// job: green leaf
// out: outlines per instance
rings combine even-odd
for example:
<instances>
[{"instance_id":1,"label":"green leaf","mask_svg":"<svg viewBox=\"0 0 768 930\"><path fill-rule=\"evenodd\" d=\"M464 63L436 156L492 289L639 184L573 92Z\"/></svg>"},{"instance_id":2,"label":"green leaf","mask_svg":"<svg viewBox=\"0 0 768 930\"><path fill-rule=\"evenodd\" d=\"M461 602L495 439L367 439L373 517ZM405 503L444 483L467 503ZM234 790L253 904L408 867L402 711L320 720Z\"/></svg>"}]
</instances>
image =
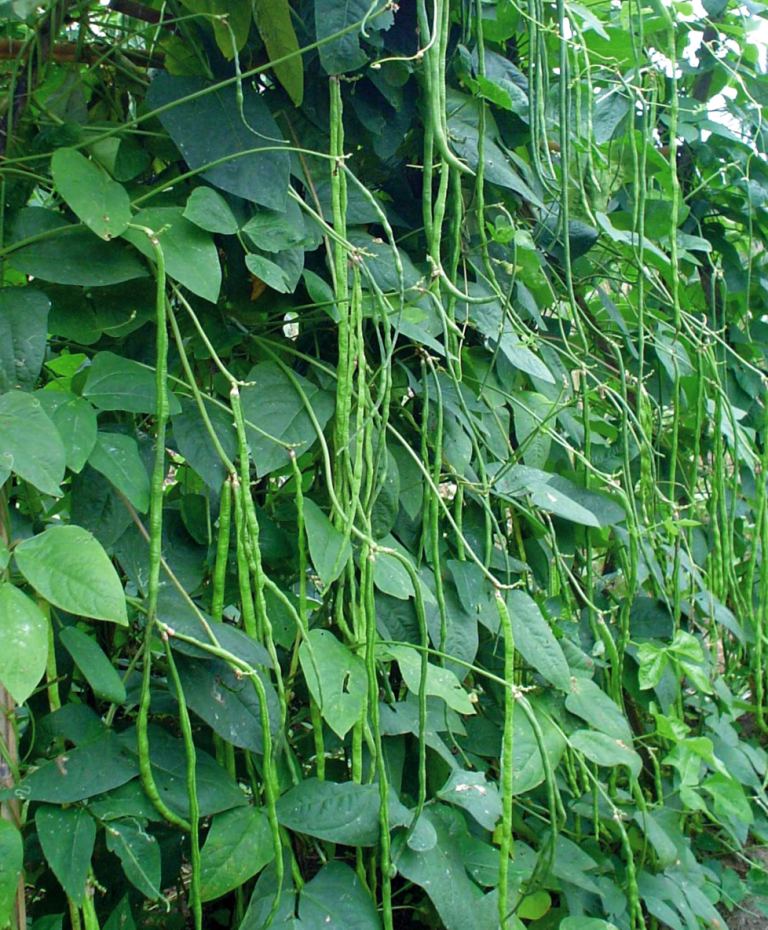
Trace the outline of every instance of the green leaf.
<instances>
[{"instance_id":1,"label":"green leaf","mask_svg":"<svg viewBox=\"0 0 768 930\"><path fill-rule=\"evenodd\" d=\"M272 361L261 363L252 368L246 379L250 384L241 390L241 399L248 435L248 440L254 460L257 475L261 477L289 463L288 449L292 448L298 458L317 440L317 432L305 405L305 399L322 429L335 409L333 395L294 372L292 378Z\"/></svg>"},{"instance_id":2,"label":"green leaf","mask_svg":"<svg viewBox=\"0 0 768 930\"><path fill-rule=\"evenodd\" d=\"M61 148L54 152L51 162L53 181L58 192L73 211L97 236L107 241L122 234L131 220L130 200L126 190L119 184L111 179L101 167L73 148Z\"/></svg>"},{"instance_id":3,"label":"green leaf","mask_svg":"<svg viewBox=\"0 0 768 930\"><path fill-rule=\"evenodd\" d=\"M244 82L242 117L234 86L210 90L214 85L196 77L174 77L162 72L153 80L146 97L147 105L152 108L170 107L160 114L160 120L191 169L195 170L211 166L201 176L215 186L232 194L273 209L282 209L286 201L288 187L290 162L288 153L275 148L281 144L282 135L260 93ZM183 99L204 91L204 95L188 101Z\"/></svg>"},{"instance_id":4,"label":"green leaf","mask_svg":"<svg viewBox=\"0 0 768 930\"><path fill-rule=\"evenodd\" d=\"M65 450L66 466L75 473L81 472L96 442L97 434L97 415L92 405L83 398L67 392L47 390L41 390L34 394L57 429Z\"/></svg>"},{"instance_id":5,"label":"green leaf","mask_svg":"<svg viewBox=\"0 0 768 930\"><path fill-rule=\"evenodd\" d=\"M637 778L642 768L642 762L640 756L628 745L622 740L594 730L578 730L570 736L569 741L572 747L600 766L611 767L626 765Z\"/></svg>"},{"instance_id":6,"label":"green leaf","mask_svg":"<svg viewBox=\"0 0 768 930\"><path fill-rule=\"evenodd\" d=\"M299 53L299 45L291 18L291 9L288 0L253 0L253 12L257 28L266 48L270 63L292 54L296 57L273 66L276 76L285 89L295 106L300 107L303 101L304 85L304 77L302 57Z\"/></svg>"},{"instance_id":7,"label":"green leaf","mask_svg":"<svg viewBox=\"0 0 768 930\"><path fill-rule=\"evenodd\" d=\"M113 821L105 825L106 842L107 848L119 857L127 879L147 898L154 901L161 896L160 884L161 874L161 859L160 848L155 837L150 834L136 821Z\"/></svg>"},{"instance_id":8,"label":"green leaf","mask_svg":"<svg viewBox=\"0 0 768 930\"><path fill-rule=\"evenodd\" d=\"M493 831L502 813L501 799L496 785L487 781L484 773L458 770L452 772L447 781L437 794L440 799L466 809L485 830Z\"/></svg>"},{"instance_id":9,"label":"green leaf","mask_svg":"<svg viewBox=\"0 0 768 930\"><path fill-rule=\"evenodd\" d=\"M187 200L182 216L200 228L209 232L227 235L233 235L238 231L239 225L229 205L223 196L211 188L201 186L194 189Z\"/></svg>"},{"instance_id":10,"label":"green leaf","mask_svg":"<svg viewBox=\"0 0 768 930\"><path fill-rule=\"evenodd\" d=\"M304 518L309 550L313 565L325 587L337 579L345 567L351 555L350 541L333 525L324 513L309 497L304 500Z\"/></svg>"},{"instance_id":11,"label":"green leaf","mask_svg":"<svg viewBox=\"0 0 768 930\"><path fill-rule=\"evenodd\" d=\"M14 239L18 241L36 235L47 234L45 239L20 248L8 256L12 268L41 280L64 285L95 286L107 286L147 276L146 266L133 252L118 241L106 242L93 235L89 230L70 224L59 214L36 206L21 210L14 231Z\"/></svg>"},{"instance_id":12,"label":"green leaf","mask_svg":"<svg viewBox=\"0 0 768 930\"><path fill-rule=\"evenodd\" d=\"M569 667L562 650L550 627L533 599L522 590L508 591L506 599L513 630L515 648L521 654L528 664L553 685L564 692L571 688L571 675Z\"/></svg>"},{"instance_id":13,"label":"green leaf","mask_svg":"<svg viewBox=\"0 0 768 930\"><path fill-rule=\"evenodd\" d=\"M369 56L360 48L359 37L364 21L368 19L366 27L367 32L389 28L394 20L391 12L382 13L386 8L386 4L382 2L371 3L367 0L345 0L344 4L333 0L315 0L314 5L315 24L318 41L322 42L319 48L320 61L327 74L333 75L355 70L367 62ZM346 34L330 41L325 41L336 35L346 29Z\"/></svg>"},{"instance_id":14,"label":"green leaf","mask_svg":"<svg viewBox=\"0 0 768 930\"><path fill-rule=\"evenodd\" d=\"M153 230L163 253L167 274L194 294L213 303L217 301L221 285L221 269L217 250L211 235L184 217L182 207L152 207L140 211L134 219L134 224ZM141 230L130 228L123 234L140 252L151 259L155 260L155 251L147 235Z\"/></svg>"},{"instance_id":15,"label":"green leaf","mask_svg":"<svg viewBox=\"0 0 768 930\"><path fill-rule=\"evenodd\" d=\"M350 867L340 862L329 862L303 887L299 899L299 915L298 930L313 930L323 928L330 930L380 930L381 925L375 904L355 873Z\"/></svg>"},{"instance_id":16,"label":"green leaf","mask_svg":"<svg viewBox=\"0 0 768 930\"><path fill-rule=\"evenodd\" d=\"M18 391L11 391L0 396L0 435L2 439L2 451L7 458L10 470L45 494L61 496L59 485L64 476L66 455L64 447L55 426L44 412L39 401L31 395Z\"/></svg>"},{"instance_id":17,"label":"green leaf","mask_svg":"<svg viewBox=\"0 0 768 930\"><path fill-rule=\"evenodd\" d=\"M514 715L513 764L513 794L518 795L526 793L544 782L546 774L539 745L532 726L526 715L517 710ZM566 742L560 731L545 714L537 713L534 704L534 712L542 733L542 742L552 771L556 768L566 747Z\"/></svg>"},{"instance_id":18,"label":"green leaf","mask_svg":"<svg viewBox=\"0 0 768 930\"><path fill-rule=\"evenodd\" d=\"M217 815L213 820L201 853L200 877L202 901L210 901L222 896L247 881L274 859L274 849L270 825L263 809L250 806L246 808L237 808Z\"/></svg>"},{"instance_id":19,"label":"green leaf","mask_svg":"<svg viewBox=\"0 0 768 930\"><path fill-rule=\"evenodd\" d=\"M129 895L125 895L111 913L105 924L103 926L102 930L136 930L136 925L131 911Z\"/></svg>"},{"instance_id":20,"label":"green leaf","mask_svg":"<svg viewBox=\"0 0 768 930\"><path fill-rule=\"evenodd\" d=\"M466 828L457 824L448 808L438 805L423 812L437 834L437 843L426 851L413 850L401 842L393 844L393 859L399 873L407 880L421 886L429 896L446 930L497 930L498 924L496 896L486 895L468 875L462 840L466 838Z\"/></svg>"},{"instance_id":21,"label":"green leaf","mask_svg":"<svg viewBox=\"0 0 768 930\"><path fill-rule=\"evenodd\" d=\"M148 473L140 456L137 441L131 436L118 433L99 432L93 449L87 461L93 468L105 476L128 500L141 513L145 513L149 510L150 496L150 482Z\"/></svg>"},{"instance_id":22,"label":"green leaf","mask_svg":"<svg viewBox=\"0 0 768 930\"><path fill-rule=\"evenodd\" d=\"M149 730L150 758L153 776L161 797L170 808L185 817L189 817L189 801L186 782L187 758L183 740L172 737L168 732L150 723ZM196 749L196 776L199 812L204 817L245 805L248 801L239 786L222 766L199 745ZM135 727L120 734L119 741L133 763L137 765L138 753Z\"/></svg>"},{"instance_id":23,"label":"green leaf","mask_svg":"<svg viewBox=\"0 0 768 930\"><path fill-rule=\"evenodd\" d=\"M36 688L45 671L48 652L48 621L34 601L10 583L0 581L0 641L3 645L0 651L0 682L18 704L23 704Z\"/></svg>"},{"instance_id":24,"label":"green leaf","mask_svg":"<svg viewBox=\"0 0 768 930\"><path fill-rule=\"evenodd\" d=\"M154 414L157 407L157 397L154 371L131 359L122 357L111 352L99 352L92 361L83 393L98 409L106 411L121 411ZM170 415L180 413L180 406L177 398L169 392Z\"/></svg>"},{"instance_id":25,"label":"green leaf","mask_svg":"<svg viewBox=\"0 0 768 930\"><path fill-rule=\"evenodd\" d=\"M226 476L226 470L209 434L207 427L195 402L185 398L181 401L181 412L172 417L173 433L179 451L185 460L211 489L218 493ZM237 441L231 413L227 413L220 407L207 402L206 411L212 427L224 451L231 461L235 459L237 451Z\"/></svg>"},{"instance_id":26,"label":"green leaf","mask_svg":"<svg viewBox=\"0 0 768 930\"><path fill-rule=\"evenodd\" d=\"M47 338L47 324L50 301L46 295L33 288L0 288L0 394L15 389L29 391L33 389L44 360Z\"/></svg>"},{"instance_id":27,"label":"green leaf","mask_svg":"<svg viewBox=\"0 0 768 930\"><path fill-rule=\"evenodd\" d=\"M25 540L15 548L16 565L27 581L50 603L74 615L109 621L122 625L128 624L124 592L119 578L107 554L95 538L83 528L71 525L50 526L41 533Z\"/></svg>"},{"instance_id":28,"label":"green leaf","mask_svg":"<svg viewBox=\"0 0 768 930\"><path fill-rule=\"evenodd\" d=\"M94 638L74 627L67 627L59 633L59 639L83 674L96 696L117 704L123 703L126 698L125 688L119 674Z\"/></svg>"},{"instance_id":29,"label":"green leaf","mask_svg":"<svg viewBox=\"0 0 768 930\"><path fill-rule=\"evenodd\" d=\"M0 926L4 926L9 920L14 908L16 894L23 863L23 847L21 835L15 826L8 820L0 818Z\"/></svg>"},{"instance_id":30,"label":"green leaf","mask_svg":"<svg viewBox=\"0 0 768 930\"><path fill-rule=\"evenodd\" d=\"M72 749L62 752L53 760L45 762L23 779L19 787L27 800L42 801L54 804L68 804L101 794L126 783L138 775L138 763L123 748L117 736L108 730L102 737Z\"/></svg>"},{"instance_id":31,"label":"green leaf","mask_svg":"<svg viewBox=\"0 0 768 930\"><path fill-rule=\"evenodd\" d=\"M251 274L279 293L291 293L295 290L300 278L303 267L304 252L300 249L290 249L277 254L272 258L268 258L264 255L253 252L247 253L245 257L245 265Z\"/></svg>"},{"instance_id":32,"label":"green leaf","mask_svg":"<svg viewBox=\"0 0 768 930\"><path fill-rule=\"evenodd\" d=\"M629 745L632 743L632 732L626 719L617 705L594 681L586 678L572 678L571 688L565 702L566 708L598 730Z\"/></svg>"},{"instance_id":33,"label":"green leaf","mask_svg":"<svg viewBox=\"0 0 768 930\"><path fill-rule=\"evenodd\" d=\"M223 661L210 658L201 660L179 655L177 663L188 707L217 733L232 744L260 754L264 751L259 699L252 682L248 677L239 676ZM273 686L264 673L259 672L266 692L271 727L275 732L279 722L279 706Z\"/></svg>"},{"instance_id":34,"label":"green leaf","mask_svg":"<svg viewBox=\"0 0 768 930\"><path fill-rule=\"evenodd\" d=\"M352 727L361 717L367 694L367 674L365 665L361 658L353 653L328 630L315 629L310 631L300 647L299 656L306 683L325 720L340 739L344 738Z\"/></svg>"},{"instance_id":35,"label":"green leaf","mask_svg":"<svg viewBox=\"0 0 768 930\"><path fill-rule=\"evenodd\" d=\"M379 840L379 787L373 784L361 785L351 781L339 783L311 778L306 779L283 795L277 802L277 813L280 824L292 830L324 840L351 846L374 846Z\"/></svg>"},{"instance_id":36,"label":"green leaf","mask_svg":"<svg viewBox=\"0 0 768 930\"><path fill-rule=\"evenodd\" d=\"M79 907L82 903L86 880L95 844L96 824L92 816L82 806L65 808L42 805L35 812L35 825L42 850L52 870L66 893Z\"/></svg>"},{"instance_id":37,"label":"green leaf","mask_svg":"<svg viewBox=\"0 0 768 930\"><path fill-rule=\"evenodd\" d=\"M475 708L468 693L464 690L455 674L450 670L428 663L426 681L426 693L442 699L451 708L461 714L475 714ZM416 649L403 645L389 646L385 649L398 663L403 680L410 691L415 694L419 693L421 665L421 657Z\"/></svg>"},{"instance_id":38,"label":"green leaf","mask_svg":"<svg viewBox=\"0 0 768 930\"><path fill-rule=\"evenodd\" d=\"M275 253L305 245L308 238L304 216L299 206L292 198L286 202L284 210L257 209L241 230L257 248L270 253Z\"/></svg>"}]
</instances>

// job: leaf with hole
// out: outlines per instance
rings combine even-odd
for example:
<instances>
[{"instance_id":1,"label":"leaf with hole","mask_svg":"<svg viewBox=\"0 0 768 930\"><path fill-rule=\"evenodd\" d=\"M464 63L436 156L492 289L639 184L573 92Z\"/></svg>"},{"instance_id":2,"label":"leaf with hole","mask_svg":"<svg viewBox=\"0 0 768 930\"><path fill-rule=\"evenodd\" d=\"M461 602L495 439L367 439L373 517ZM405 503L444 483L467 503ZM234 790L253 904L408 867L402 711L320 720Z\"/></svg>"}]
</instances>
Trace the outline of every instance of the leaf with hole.
<instances>
[{"instance_id":1,"label":"leaf with hole","mask_svg":"<svg viewBox=\"0 0 768 930\"><path fill-rule=\"evenodd\" d=\"M368 686L366 669L363 660L353 653L328 630L315 629L310 631L300 646L299 656L306 683L325 720L339 738L343 739L355 723L360 720L366 699Z\"/></svg>"}]
</instances>

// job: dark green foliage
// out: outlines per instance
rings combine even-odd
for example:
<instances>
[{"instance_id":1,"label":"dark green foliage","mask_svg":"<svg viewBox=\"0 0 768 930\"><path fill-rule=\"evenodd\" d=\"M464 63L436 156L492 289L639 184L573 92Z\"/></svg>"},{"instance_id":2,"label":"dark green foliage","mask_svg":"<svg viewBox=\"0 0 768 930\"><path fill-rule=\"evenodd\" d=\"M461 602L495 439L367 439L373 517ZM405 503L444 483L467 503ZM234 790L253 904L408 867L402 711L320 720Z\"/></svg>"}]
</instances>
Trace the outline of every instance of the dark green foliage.
<instances>
[{"instance_id":1,"label":"dark green foliage","mask_svg":"<svg viewBox=\"0 0 768 930\"><path fill-rule=\"evenodd\" d=\"M741 905L761 909L768 885L759 846L768 843L765 644L768 627L767 175L765 48L754 41L765 12L759 3L460 1L170 0L164 4L7 2L0 4L5 105L0 108L0 817L0 930L181 930L400 930L692 930L722 926Z\"/></svg>"}]
</instances>

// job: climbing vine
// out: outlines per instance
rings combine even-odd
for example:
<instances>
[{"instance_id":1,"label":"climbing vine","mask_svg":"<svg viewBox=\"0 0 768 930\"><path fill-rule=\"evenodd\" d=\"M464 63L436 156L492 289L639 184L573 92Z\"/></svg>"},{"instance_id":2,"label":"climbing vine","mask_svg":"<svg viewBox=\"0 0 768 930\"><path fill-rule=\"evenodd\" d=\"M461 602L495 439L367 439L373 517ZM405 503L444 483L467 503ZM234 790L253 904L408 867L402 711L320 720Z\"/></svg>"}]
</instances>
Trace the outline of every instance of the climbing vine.
<instances>
[{"instance_id":1,"label":"climbing vine","mask_svg":"<svg viewBox=\"0 0 768 930\"><path fill-rule=\"evenodd\" d=\"M0 644L0 929L229 928L519 930L696 930L767 911L766 637L768 631L766 325L768 202L764 4L721 0L415 0L191 0L34 3L4 0L0 31Z\"/></svg>"}]
</instances>

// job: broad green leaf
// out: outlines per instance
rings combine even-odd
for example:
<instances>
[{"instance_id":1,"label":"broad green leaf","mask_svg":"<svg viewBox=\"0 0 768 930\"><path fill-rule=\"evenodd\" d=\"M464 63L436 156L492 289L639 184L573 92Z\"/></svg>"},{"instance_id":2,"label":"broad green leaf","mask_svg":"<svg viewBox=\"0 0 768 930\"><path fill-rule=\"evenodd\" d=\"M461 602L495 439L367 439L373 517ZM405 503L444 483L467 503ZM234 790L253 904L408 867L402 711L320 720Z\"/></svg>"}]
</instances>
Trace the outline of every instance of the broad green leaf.
<instances>
[{"instance_id":1,"label":"broad green leaf","mask_svg":"<svg viewBox=\"0 0 768 930\"><path fill-rule=\"evenodd\" d=\"M280 824L292 830L328 841L351 846L372 846L377 843L379 835L379 787L373 784L361 785L350 781L339 783L312 778L306 779L283 795L277 802L277 813Z\"/></svg>"},{"instance_id":2,"label":"broad green leaf","mask_svg":"<svg viewBox=\"0 0 768 930\"><path fill-rule=\"evenodd\" d=\"M317 432L305 404L305 400L321 428L325 426L334 409L334 397L295 372L291 377L272 361L261 363L252 368L245 380L251 383L241 390L241 400L252 454L257 475L261 477L289 463L288 450L292 449L298 457L314 444L317 438Z\"/></svg>"},{"instance_id":3,"label":"broad green leaf","mask_svg":"<svg viewBox=\"0 0 768 930\"><path fill-rule=\"evenodd\" d=\"M128 500L141 513L145 513L149 510L150 496L150 482L148 473L140 456L137 441L131 436L119 433L99 432L93 449L87 461L91 466L106 477Z\"/></svg>"},{"instance_id":4,"label":"broad green leaf","mask_svg":"<svg viewBox=\"0 0 768 930\"><path fill-rule=\"evenodd\" d=\"M621 740L629 746L632 742L632 732L626 719L617 705L595 682L587 678L572 678L570 692L566 698L565 705L570 712L578 716L596 729L616 739Z\"/></svg>"},{"instance_id":5,"label":"broad green leaf","mask_svg":"<svg viewBox=\"0 0 768 930\"><path fill-rule=\"evenodd\" d=\"M518 443L524 449L522 458L526 465L536 468L542 468L546 465L550 452L552 440L548 430L552 428L552 421L547 419L551 415L553 408L552 402L541 394L523 391L515 394L512 401L514 414L515 433Z\"/></svg>"},{"instance_id":6,"label":"broad green leaf","mask_svg":"<svg viewBox=\"0 0 768 930\"><path fill-rule=\"evenodd\" d=\"M428 663L425 689L427 694L441 698L451 708L461 714L475 714L475 708L468 693L461 685L455 674L450 670ZM420 686L421 658L417 650L404 644L395 646L387 646L386 650L398 663L403 680L410 691L415 694L419 693Z\"/></svg>"},{"instance_id":7,"label":"broad green leaf","mask_svg":"<svg viewBox=\"0 0 768 930\"><path fill-rule=\"evenodd\" d=\"M194 294L215 304L218 298L221 284L221 269L217 249L210 234L185 218L181 207L152 207L141 210L134 219L134 225L145 227L153 232L156 237L163 254L167 274ZM143 254L151 259L155 260L155 251L147 235L143 231L131 228L124 233L124 237L129 241Z\"/></svg>"},{"instance_id":8,"label":"broad green leaf","mask_svg":"<svg viewBox=\"0 0 768 930\"><path fill-rule=\"evenodd\" d=\"M23 862L23 847L21 835L15 826L8 820L0 818L0 926L5 926L9 920L13 911L18 884L18 880L21 873Z\"/></svg>"},{"instance_id":9,"label":"broad green leaf","mask_svg":"<svg viewBox=\"0 0 768 930\"><path fill-rule=\"evenodd\" d=\"M35 394L46 413L56 427L65 450L67 468L76 473L81 472L96 442L97 434L97 415L92 405L82 397L63 391L42 390Z\"/></svg>"},{"instance_id":10,"label":"broad green leaf","mask_svg":"<svg viewBox=\"0 0 768 930\"><path fill-rule=\"evenodd\" d=\"M124 702L126 698L125 688L119 674L95 639L75 627L71 626L60 631L59 639L69 653L97 697L119 704Z\"/></svg>"},{"instance_id":11,"label":"broad green leaf","mask_svg":"<svg viewBox=\"0 0 768 930\"><path fill-rule=\"evenodd\" d=\"M485 830L493 831L502 813L501 799L496 785L487 781L484 773L459 770L452 772L447 781L437 794L440 799L466 809Z\"/></svg>"},{"instance_id":12,"label":"broad green leaf","mask_svg":"<svg viewBox=\"0 0 768 930\"><path fill-rule=\"evenodd\" d=\"M45 671L48 652L48 620L32 599L10 583L0 581L0 641L3 645L0 651L0 682L18 704L23 704L36 688Z\"/></svg>"},{"instance_id":13,"label":"broad green leaf","mask_svg":"<svg viewBox=\"0 0 768 930\"><path fill-rule=\"evenodd\" d=\"M61 496L59 485L64 476L66 453L58 432L36 398L28 394L16 390L0 395L0 433L2 454L6 457L9 469L44 493L54 496Z\"/></svg>"},{"instance_id":14,"label":"broad green leaf","mask_svg":"<svg viewBox=\"0 0 768 930\"><path fill-rule=\"evenodd\" d=\"M161 797L170 808L185 817L189 817L189 802L186 779L187 767L187 758L183 740L174 737L160 727L150 724L149 729L150 758L153 776ZM199 811L201 816L206 817L233 808L244 806L247 802L246 796L226 770L199 745L196 749L196 777ZM138 751L135 728L120 733L119 743L133 763L137 765Z\"/></svg>"},{"instance_id":15,"label":"broad green leaf","mask_svg":"<svg viewBox=\"0 0 768 930\"><path fill-rule=\"evenodd\" d=\"M47 324L50 301L43 292L29 288L4 288L0 289L0 394L15 389L29 391L33 389L44 360L47 338Z\"/></svg>"},{"instance_id":16,"label":"broad green leaf","mask_svg":"<svg viewBox=\"0 0 768 930\"><path fill-rule=\"evenodd\" d=\"M35 823L40 844L49 865L68 896L79 906L82 902L87 877L95 844L96 826L93 816L83 807L57 807L42 805L36 810Z\"/></svg>"},{"instance_id":17,"label":"broad green leaf","mask_svg":"<svg viewBox=\"0 0 768 930\"><path fill-rule=\"evenodd\" d=\"M124 187L111 179L101 167L74 149L62 148L55 151L51 161L51 167L55 188L75 214L101 239L110 240L122 234L131 220L130 199Z\"/></svg>"},{"instance_id":18,"label":"broad green leaf","mask_svg":"<svg viewBox=\"0 0 768 930\"><path fill-rule=\"evenodd\" d=\"M263 809L252 806L238 808L216 815L213 820L201 853L200 879L202 901L210 901L220 897L249 880L274 858L274 847L269 822Z\"/></svg>"},{"instance_id":19,"label":"broad green leaf","mask_svg":"<svg viewBox=\"0 0 768 930\"><path fill-rule=\"evenodd\" d=\"M72 525L50 526L41 533L25 540L15 548L15 558L19 570L40 595L54 605L74 615L109 621L122 625L128 624L124 592L119 578L107 554L95 538L83 528Z\"/></svg>"},{"instance_id":20,"label":"broad green leaf","mask_svg":"<svg viewBox=\"0 0 768 930\"><path fill-rule=\"evenodd\" d=\"M191 169L196 170L209 166L201 176L220 189L273 209L282 209L286 201L290 168L289 154L279 150L282 134L260 94L247 83L243 84L243 119L241 115L234 86L213 90L213 85L198 77L174 77L161 72L153 80L146 97L147 105L154 108L177 104L160 114L160 119ZM189 101L181 102L185 98L204 91L204 95Z\"/></svg>"},{"instance_id":21,"label":"broad green leaf","mask_svg":"<svg viewBox=\"0 0 768 930\"><path fill-rule=\"evenodd\" d=\"M195 402L186 398L181 401L181 412L172 417L173 435L179 451L186 461L212 490L219 493L226 474L226 469L217 451L204 420ZM232 415L221 408L207 402L205 408L211 425L225 453L232 462L236 458L237 444Z\"/></svg>"},{"instance_id":22,"label":"broad green leaf","mask_svg":"<svg viewBox=\"0 0 768 930\"><path fill-rule=\"evenodd\" d=\"M155 837L150 834L136 821L113 821L105 825L106 841L107 848L118 856L128 880L148 899L154 900L160 897L161 859L160 848Z\"/></svg>"},{"instance_id":23,"label":"broad green leaf","mask_svg":"<svg viewBox=\"0 0 768 930\"><path fill-rule=\"evenodd\" d=\"M212 188L200 186L194 189L187 200L182 216L200 228L209 232L227 235L234 235L238 230L238 222L225 198Z\"/></svg>"},{"instance_id":24,"label":"broad green leaf","mask_svg":"<svg viewBox=\"0 0 768 930\"><path fill-rule=\"evenodd\" d=\"M263 739L259 698L252 681L246 676L239 676L223 661L209 657L202 661L181 655L176 659L188 707L211 727L215 732L234 745L258 753L263 753ZM279 706L274 688L263 671L259 673L266 692L271 728L276 731L279 720Z\"/></svg>"},{"instance_id":25,"label":"broad green leaf","mask_svg":"<svg viewBox=\"0 0 768 930\"><path fill-rule=\"evenodd\" d=\"M625 764L637 778L642 768L642 762L640 756L624 741L593 730L578 730L569 737L570 746L581 752L590 760L601 766L613 767Z\"/></svg>"},{"instance_id":26,"label":"broad green leaf","mask_svg":"<svg viewBox=\"0 0 768 930\"><path fill-rule=\"evenodd\" d=\"M380 930L381 925L376 907L368 892L352 869L344 863L332 861L326 864L302 889L299 899L299 915L298 930L313 930L323 928L330 930Z\"/></svg>"},{"instance_id":27,"label":"broad green leaf","mask_svg":"<svg viewBox=\"0 0 768 930\"><path fill-rule=\"evenodd\" d=\"M303 214L300 207L292 198L286 202L284 210L277 211L264 208L257 209L243 227L242 231L256 248L271 253L275 253L305 245L308 237Z\"/></svg>"},{"instance_id":28,"label":"broad green leaf","mask_svg":"<svg viewBox=\"0 0 768 930\"><path fill-rule=\"evenodd\" d=\"M466 836L466 827L457 824L452 815L463 816L441 805L424 810L424 815L437 833L437 844L425 851L415 851L401 842L393 843L393 859L398 871L405 879L422 887L429 896L440 917L441 925L448 930L498 930L497 905L495 895L486 895L469 876L462 841Z\"/></svg>"},{"instance_id":29,"label":"broad green leaf","mask_svg":"<svg viewBox=\"0 0 768 930\"><path fill-rule=\"evenodd\" d=\"M254 252L247 253L245 257L245 264L249 272L256 278L279 293L292 293L296 288L301 276L304 254L302 249L290 249L278 253L269 258L262 254Z\"/></svg>"},{"instance_id":30,"label":"broad green leaf","mask_svg":"<svg viewBox=\"0 0 768 930\"><path fill-rule=\"evenodd\" d=\"M98 409L106 411L122 411L152 414L156 412L157 404L157 396L154 371L131 359L106 351L95 354L88 372L88 376L82 395L89 399ZM170 415L176 415L181 409L177 398L169 392Z\"/></svg>"},{"instance_id":31,"label":"broad green leaf","mask_svg":"<svg viewBox=\"0 0 768 930\"><path fill-rule=\"evenodd\" d=\"M291 8L288 0L253 0L253 13L257 27L266 48L270 62L292 55L295 57L272 66L276 75L296 107L301 107L304 90L304 77L302 57L299 53L299 45L291 18Z\"/></svg>"},{"instance_id":32,"label":"broad green leaf","mask_svg":"<svg viewBox=\"0 0 768 930\"><path fill-rule=\"evenodd\" d=\"M344 4L333 0L314 0L314 15L318 41L324 42L319 48L320 61L326 73L333 75L355 70L365 64L369 58L360 46L359 38L366 18L367 20L366 32L390 28L393 21L392 13L387 10L387 4L380 1L372 4L367 0L345 0ZM337 38L332 38L342 31L347 33Z\"/></svg>"},{"instance_id":33,"label":"broad green leaf","mask_svg":"<svg viewBox=\"0 0 768 930\"><path fill-rule=\"evenodd\" d=\"M145 263L123 244L117 241L105 242L86 229L66 223L60 215L38 208L25 209L51 215L44 219L39 228L32 229L28 235L45 232L59 231L40 241L20 248L12 253L8 259L13 268L38 279L56 284L101 287L145 277L147 270Z\"/></svg>"},{"instance_id":34,"label":"broad green leaf","mask_svg":"<svg viewBox=\"0 0 768 930\"><path fill-rule=\"evenodd\" d=\"M325 514L311 499L307 498L304 502L304 519L309 551L314 567L324 586L328 586L337 579L344 569L351 555L350 541L334 526Z\"/></svg>"},{"instance_id":35,"label":"broad green leaf","mask_svg":"<svg viewBox=\"0 0 768 930\"><path fill-rule=\"evenodd\" d=\"M299 656L306 683L325 720L340 739L344 738L354 724L360 719L365 703L368 685L365 665L361 658L353 653L328 630L313 629L300 646Z\"/></svg>"},{"instance_id":36,"label":"broad green leaf","mask_svg":"<svg viewBox=\"0 0 768 930\"><path fill-rule=\"evenodd\" d=\"M531 724L526 715L516 709L513 720L514 726L513 753L513 794L517 795L526 793L544 782L546 774L539 745ZM542 733L543 744L551 769L555 770L565 750L566 742L560 731L545 714L537 713L535 704L533 709Z\"/></svg>"},{"instance_id":37,"label":"broad green leaf","mask_svg":"<svg viewBox=\"0 0 768 930\"><path fill-rule=\"evenodd\" d=\"M54 804L70 804L108 791L129 781L138 775L139 770L136 760L124 750L116 735L108 730L103 736L95 740L62 752L53 760L45 762L24 778L19 785L26 799Z\"/></svg>"},{"instance_id":38,"label":"broad green leaf","mask_svg":"<svg viewBox=\"0 0 768 930\"><path fill-rule=\"evenodd\" d=\"M515 648L532 668L559 690L568 691L571 685L571 673L563 652L549 625L536 604L528 594L519 590L509 591L506 598L513 631Z\"/></svg>"}]
</instances>

